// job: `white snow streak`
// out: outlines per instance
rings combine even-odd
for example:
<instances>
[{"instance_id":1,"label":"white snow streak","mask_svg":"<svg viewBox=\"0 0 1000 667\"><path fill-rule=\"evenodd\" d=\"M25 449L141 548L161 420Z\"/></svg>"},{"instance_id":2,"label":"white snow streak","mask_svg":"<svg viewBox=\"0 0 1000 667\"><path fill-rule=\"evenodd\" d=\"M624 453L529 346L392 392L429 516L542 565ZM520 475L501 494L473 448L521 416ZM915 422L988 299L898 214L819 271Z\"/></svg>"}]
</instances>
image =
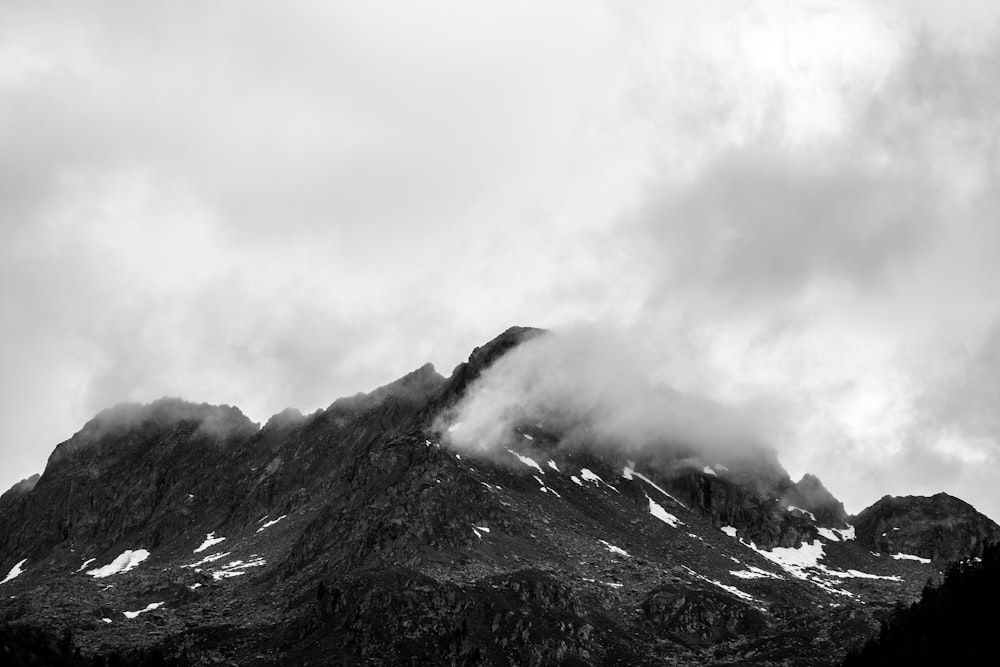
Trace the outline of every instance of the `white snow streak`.
<instances>
[{"instance_id":1,"label":"white snow streak","mask_svg":"<svg viewBox=\"0 0 1000 667\"><path fill-rule=\"evenodd\" d=\"M148 605L143 609L136 611L127 611L122 613L129 619L132 619L143 613L154 610L164 605L164 602L156 602ZM111 622L109 619L103 619L107 622Z\"/></svg>"},{"instance_id":2,"label":"white snow streak","mask_svg":"<svg viewBox=\"0 0 1000 667\"><path fill-rule=\"evenodd\" d=\"M743 600L759 604L759 601L751 595L733 586L730 586L709 578L696 572L687 566L681 566L686 570L697 578L712 584Z\"/></svg>"},{"instance_id":3,"label":"white snow streak","mask_svg":"<svg viewBox=\"0 0 1000 667\"><path fill-rule=\"evenodd\" d=\"M891 557L897 560L913 560L925 564L931 563L931 559L921 557L917 555L899 553L897 554L892 554Z\"/></svg>"},{"instance_id":4,"label":"white snow streak","mask_svg":"<svg viewBox=\"0 0 1000 667\"><path fill-rule=\"evenodd\" d=\"M677 517L666 511L663 507L647 496L650 513L655 517L666 523L672 527L677 528L679 524L684 524Z\"/></svg>"},{"instance_id":5,"label":"white snow streak","mask_svg":"<svg viewBox=\"0 0 1000 667\"><path fill-rule=\"evenodd\" d=\"M798 512L808 516L812 521L816 521L815 515L811 512L790 504L787 508L789 512Z\"/></svg>"},{"instance_id":6,"label":"white snow streak","mask_svg":"<svg viewBox=\"0 0 1000 667\"><path fill-rule=\"evenodd\" d=\"M244 569L251 567L260 567L266 564L265 559L259 556L255 557L251 556L251 560L245 562L241 560L234 560L224 565L221 570L216 571L212 573L213 579L217 581L225 578L229 578L245 574Z\"/></svg>"},{"instance_id":7,"label":"white snow streak","mask_svg":"<svg viewBox=\"0 0 1000 667\"><path fill-rule=\"evenodd\" d=\"M512 450L508 449L506 450L511 453L527 466L535 468L539 473L544 474L544 472L537 462L530 458L531 457L524 456Z\"/></svg>"},{"instance_id":8,"label":"white snow streak","mask_svg":"<svg viewBox=\"0 0 1000 667\"><path fill-rule=\"evenodd\" d=\"M261 527L257 529L256 533L259 533L268 528L276 524L288 515L282 515L275 519L264 523Z\"/></svg>"},{"instance_id":9,"label":"white snow streak","mask_svg":"<svg viewBox=\"0 0 1000 667\"><path fill-rule=\"evenodd\" d=\"M611 552L628 557L631 555L626 551L604 540L597 540L601 543Z\"/></svg>"},{"instance_id":10,"label":"white snow streak","mask_svg":"<svg viewBox=\"0 0 1000 667\"><path fill-rule=\"evenodd\" d=\"M27 560L28 559L23 559L15 564L11 569L6 576L0 583L1 584L7 583L12 580L18 576L23 572L22 567Z\"/></svg>"},{"instance_id":11,"label":"white snow streak","mask_svg":"<svg viewBox=\"0 0 1000 667\"><path fill-rule=\"evenodd\" d=\"M757 579L762 578L785 579L782 576L762 569L755 566L750 566L745 570L730 571L730 574L742 579Z\"/></svg>"},{"instance_id":12,"label":"white snow streak","mask_svg":"<svg viewBox=\"0 0 1000 667\"><path fill-rule=\"evenodd\" d=\"M210 532L212 533L207 534L204 542L198 547L192 553L198 553L203 551L225 540L225 537L215 537L214 532Z\"/></svg>"},{"instance_id":13,"label":"white snow streak","mask_svg":"<svg viewBox=\"0 0 1000 667\"><path fill-rule=\"evenodd\" d=\"M139 549L135 550L127 550L114 559L111 563L105 566L87 571L87 574L95 578L103 578L117 574L127 572L136 567L142 562L149 557L150 553L144 549Z\"/></svg>"},{"instance_id":14,"label":"white snow streak","mask_svg":"<svg viewBox=\"0 0 1000 667\"><path fill-rule=\"evenodd\" d=\"M687 508L683 503L660 487L645 476L633 470L632 474L636 477L657 489L661 493L683 507Z\"/></svg>"},{"instance_id":15,"label":"white snow streak","mask_svg":"<svg viewBox=\"0 0 1000 667\"><path fill-rule=\"evenodd\" d=\"M93 558L90 558L85 561L75 572L78 573L82 571L91 563L97 559Z\"/></svg>"},{"instance_id":16,"label":"white snow streak","mask_svg":"<svg viewBox=\"0 0 1000 667\"><path fill-rule=\"evenodd\" d=\"M203 558L199 561L191 564L182 566L183 567L195 568L201 565L215 561L230 555L231 552L219 552L221 553L212 554Z\"/></svg>"},{"instance_id":17,"label":"white snow streak","mask_svg":"<svg viewBox=\"0 0 1000 667\"><path fill-rule=\"evenodd\" d=\"M608 484L599 476L588 469L584 468L580 470L580 477L585 481L592 482L596 484L602 484L614 491L620 493L618 489Z\"/></svg>"}]
</instances>

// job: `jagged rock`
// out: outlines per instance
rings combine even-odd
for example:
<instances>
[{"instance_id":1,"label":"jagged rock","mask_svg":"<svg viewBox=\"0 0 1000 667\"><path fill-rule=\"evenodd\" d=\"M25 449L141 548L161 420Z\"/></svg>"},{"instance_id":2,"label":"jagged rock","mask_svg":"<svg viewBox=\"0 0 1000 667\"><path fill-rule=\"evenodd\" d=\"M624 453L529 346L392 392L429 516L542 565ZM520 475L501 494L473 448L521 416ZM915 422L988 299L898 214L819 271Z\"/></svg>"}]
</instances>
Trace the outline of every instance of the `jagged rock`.
<instances>
[{"instance_id":1,"label":"jagged rock","mask_svg":"<svg viewBox=\"0 0 1000 667\"><path fill-rule=\"evenodd\" d=\"M863 544L822 536L813 521L781 504L795 493L816 496L803 508L828 509L834 518L839 504L809 479L793 485L771 449L751 444L708 472L690 449L671 443L637 458L632 476L615 452L562 446L558 435L532 423L516 428L512 451L450 451L433 425L494 362L519 343L545 332L518 326L476 350L446 380L429 364L369 393L341 399L310 415L284 410L259 429L236 409L165 399L146 406L124 405L96 417L59 448L34 488L4 495L0 523L0 575L18 572L0 588L0 618L74 632L73 641L89 658L162 655L199 664L403 663L470 664L705 664L709 645L715 661L811 664L834 660L852 638L875 630L877 610L913 600L935 569L926 564L874 557ZM849 577L788 570L759 553L763 548L800 546L823 547L821 566ZM133 570L99 580L87 574L140 547L151 554Z\"/></svg>"},{"instance_id":2,"label":"jagged rock","mask_svg":"<svg viewBox=\"0 0 1000 667\"><path fill-rule=\"evenodd\" d=\"M785 504L800 508L813 514L819 525L837 528L845 528L847 521L847 515L842 502L838 501L825 487L817 476L810 474L805 474L786 495L784 500Z\"/></svg>"},{"instance_id":3,"label":"jagged rock","mask_svg":"<svg viewBox=\"0 0 1000 667\"><path fill-rule=\"evenodd\" d=\"M720 592L670 583L658 587L649 593L642 603L642 609L647 619L674 640L696 647L714 644L744 635L761 633L768 626L765 614L748 604Z\"/></svg>"},{"instance_id":4,"label":"jagged rock","mask_svg":"<svg viewBox=\"0 0 1000 667\"><path fill-rule=\"evenodd\" d=\"M930 497L914 496L897 497L885 496L852 519L859 541L880 553L893 554L899 553L919 556L943 563L981 556L985 546L1000 542L1000 526L974 509L971 505L943 492Z\"/></svg>"}]
</instances>

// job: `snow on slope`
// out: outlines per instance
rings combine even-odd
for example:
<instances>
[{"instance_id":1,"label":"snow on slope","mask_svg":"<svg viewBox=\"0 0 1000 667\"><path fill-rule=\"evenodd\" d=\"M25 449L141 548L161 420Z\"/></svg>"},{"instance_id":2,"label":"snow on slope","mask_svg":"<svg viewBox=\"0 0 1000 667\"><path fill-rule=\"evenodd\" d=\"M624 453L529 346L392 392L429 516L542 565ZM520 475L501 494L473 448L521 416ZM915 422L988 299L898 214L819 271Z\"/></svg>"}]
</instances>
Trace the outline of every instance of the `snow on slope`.
<instances>
[{"instance_id":1,"label":"snow on slope","mask_svg":"<svg viewBox=\"0 0 1000 667\"><path fill-rule=\"evenodd\" d=\"M276 524L288 515L282 515L275 519L264 523L261 527L257 529L256 533L259 533L268 528Z\"/></svg>"},{"instance_id":2,"label":"snow on slope","mask_svg":"<svg viewBox=\"0 0 1000 667\"><path fill-rule=\"evenodd\" d=\"M758 599L736 587L724 584L718 581L705 576L698 573L689 567L681 565L683 568L695 577L706 582L710 583L719 588L745 601L753 603L760 609L763 609Z\"/></svg>"},{"instance_id":3,"label":"snow on slope","mask_svg":"<svg viewBox=\"0 0 1000 667\"><path fill-rule=\"evenodd\" d=\"M103 578L117 574L123 573L133 569L149 557L150 553L144 549L139 549L135 550L127 550L114 559L110 564L87 571L86 573L95 578Z\"/></svg>"},{"instance_id":4,"label":"snow on slope","mask_svg":"<svg viewBox=\"0 0 1000 667\"><path fill-rule=\"evenodd\" d=\"M539 464L529 457L522 455L512 450L508 449L506 450L511 453L527 466L535 468L539 473L544 474L544 471Z\"/></svg>"},{"instance_id":5,"label":"snow on slope","mask_svg":"<svg viewBox=\"0 0 1000 667\"><path fill-rule=\"evenodd\" d=\"M249 561L236 560L229 562L222 566L222 569L212 572L213 579L217 581L226 578L236 577L245 574L244 568L255 567L261 567L267 564L265 559L254 554Z\"/></svg>"},{"instance_id":6,"label":"snow on slope","mask_svg":"<svg viewBox=\"0 0 1000 667\"><path fill-rule=\"evenodd\" d=\"M672 527L677 528L679 524L682 525L684 524L674 515L666 511L663 507L647 496L646 495L649 505L649 512L655 517L666 523Z\"/></svg>"},{"instance_id":7,"label":"snow on slope","mask_svg":"<svg viewBox=\"0 0 1000 667\"><path fill-rule=\"evenodd\" d=\"M921 557L916 555L899 553L895 554L892 554L891 557L896 560L913 560L925 564L931 563L931 559Z\"/></svg>"},{"instance_id":8,"label":"snow on slope","mask_svg":"<svg viewBox=\"0 0 1000 667\"><path fill-rule=\"evenodd\" d=\"M631 474L653 487L665 496L669 498L681 506L686 508L686 505L680 501L675 497L660 487L648 478L634 470L630 470Z\"/></svg>"},{"instance_id":9,"label":"snow on slope","mask_svg":"<svg viewBox=\"0 0 1000 667\"><path fill-rule=\"evenodd\" d=\"M164 602L156 602L148 605L143 609L135 611L127 611L122 613L127 617L125 618L131 619L135 618L141 614L150 611L154 610L164 605ZM107 622L111 622L108 619Z\"/></svg>"},{"instance_id":10,"label":"snow on slope","mask_svg":"<svg viewBox=\"0 0 1000 667\"><path fill-rule=\"evenodd\" d=\"M225 540L225 537L215 537L214 531L207 534L205 541L202 542L200 546L194 549L193 553L199 553Z\"/></svg>"},{"instance_id":11,"label":"snow on slope","mask_svg":"<svg viewBox=\"0 0 1000 667\"><path fill-rule=\"evenodd\" d=\"M621 493L618 489L608 484L598 475L587 468L583 468L580 472L580 476L584 481L593 483L597 485L603 485L616 492L617 493Z\"/></svg>"},{"instance_id":12,"label":"snow on slope","mask_svg":"<svg viewBox=\"0 0 1000 667\"><path fill-rule=\"evenodd\" d=\"M849 526L849 529L832 529L820 527L817 527L817 530L822 537L834 542L851 540L855 539L855 531L854 526Z\"/></svg>"},{"instance_id":13,"label":"snow on slope","mask_svg":"<svg viewBox=\"0 0 1000 667\"><path fill-rule=\"evenodd\" d=\"M762 556L779 566L794 577L811 582L830 592L849 597L855 597L853 594L834 585L837 579L855 578L884 580L902 582L899 576L886 576L873 574L851 569L844 571L832 569L820 562L824 556L824 546L821 541L815 540L810 543L804 543L796 547L777 547L769 551L758 548L751 542L748 546Z\"/></svg>"},{"instance_id":14,"label":"snow on slope","mask_svg":"<svg viewBox=\"0 0 1000 667\"><path fill-rule=\"evenodd\" d=\"M12 580L18 576L23 572L22 567L27 559L23 559L15 564L11 569L6 576L0 583L1 584L7 583Z\"/></svg>"},{"instance_id":15,"label":"snow on slope","mask_svg":"<svg viewBox=\"0 0 1000 667\"><path fill-rule=\"evenodd\" d=\"M624 556L630 557L630 554L626 551L604 540L597 540L604 545L607 550L613 553Z\"/></svg>"},{"instance_id":16,"label":"snow on slope","mask_svg":"<svg viewBox=\"0 0 1000 667\"><path fill-rule=\"evenodd\" d=\"M793 505L789 505L787 508L788 511L793 513L796 512L806 515L813 521L817 521L815 515L811 512Z\"/></svg>"}]
</instances>

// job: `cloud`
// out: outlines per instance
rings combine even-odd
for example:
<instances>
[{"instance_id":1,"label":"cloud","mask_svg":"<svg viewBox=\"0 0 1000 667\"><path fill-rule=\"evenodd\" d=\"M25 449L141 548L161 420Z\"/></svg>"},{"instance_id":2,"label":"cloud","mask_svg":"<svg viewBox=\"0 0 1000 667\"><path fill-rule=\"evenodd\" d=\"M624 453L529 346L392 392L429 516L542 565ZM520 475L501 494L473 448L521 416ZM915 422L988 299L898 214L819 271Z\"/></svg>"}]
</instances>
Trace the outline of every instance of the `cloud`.
<instances>
[{"instance_id":1,"label":"cloud","mask_svg":"<svg viewBox=\"0 0 1000 667\"><path fill-rule=\"evenodd\" d=\"M0 449L9 484L41 468L51 448L106 405L168 396L239 405L257 422L291 404L308 412L341 396L378 386L429 360L446 369L507 326L527 322L558 330L602 322L626 330L639 379L750 410L794 474L812 470L853 510L886 493L941 486L1000 516L1000 497L980 480L1000 435L988 409L999 309L995 304L998 185L997 4L843 0L785 3L688 2L615 4L554 1L495 5L460 3L178 3L152 8L125 2L4 4L0 10L0 327Z\"/></svg>"},{"instance_id":2,"label":"cloud","mask_svg":"<svg viewBox=\"0 0 1000 667\"><path fill-rule=\"evenodd\" d=\"M729 400L754 402L772 412L770 436L793 471L818 471L835 492L857 510L881 492L931 491L936 483L996 514L998 501L979 481L978 467L994 462L1000 431L987 404L994 393L995 335L1000 309L988 295L1000 277L995 261L1000 241L993 217L1000 190L997 144L988 138L1000 105L990 73L1000 53L995 40L962 51L926 32L916 33L888 77L871 94L857 98L842 116L841 131L805 145L791 140L779 106L746 141L714 154L691 178L679 183L667 173L630 220L653 285L643 309L659 337L682 344L682 350L664 362L664 371L677 385Z\"/></svg>"},{"instance_id":3,"label":"cloud","mask_svg":"<svg viewBox=\"0 0 1000 667\"><path fill-rule=\"evenodd\" d=\"M611 454L618 457L661 454L668 458L697 455L712 461L728 460L757 446L748 423L705 399L682 395L667 386L654 384L635 344L619 333L592 328L580 328L541 335L524 342L493 363L469 388L460 403L439 418L436 426L455 447L486 454L500 452L520 441L519 429L538 427L559 438L559 446Z\"/></svg>"}]
</instances>

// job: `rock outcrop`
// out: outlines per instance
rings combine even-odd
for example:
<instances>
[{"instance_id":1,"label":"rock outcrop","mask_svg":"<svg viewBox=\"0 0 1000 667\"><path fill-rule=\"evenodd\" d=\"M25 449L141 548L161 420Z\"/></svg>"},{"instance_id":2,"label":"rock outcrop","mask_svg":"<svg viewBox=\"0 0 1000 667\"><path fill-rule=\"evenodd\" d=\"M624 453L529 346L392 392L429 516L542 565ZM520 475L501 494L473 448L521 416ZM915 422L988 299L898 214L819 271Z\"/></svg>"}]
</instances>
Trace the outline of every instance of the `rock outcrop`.
<instances>
[{"instance_id":1,"label":"rock outcrop","mask_svg":"<svg viewBox=\"0 0 1000 667\"><path fill-rule=\"evenodd\" d=\"M913 496L897 497L885 496L852 519L859 542L880 553L913 555L944 563L980 556L986 546L1000 541L1000 526L964 501L944 493L939 493L931 497Z\"/></svg>"}]
</instances>

